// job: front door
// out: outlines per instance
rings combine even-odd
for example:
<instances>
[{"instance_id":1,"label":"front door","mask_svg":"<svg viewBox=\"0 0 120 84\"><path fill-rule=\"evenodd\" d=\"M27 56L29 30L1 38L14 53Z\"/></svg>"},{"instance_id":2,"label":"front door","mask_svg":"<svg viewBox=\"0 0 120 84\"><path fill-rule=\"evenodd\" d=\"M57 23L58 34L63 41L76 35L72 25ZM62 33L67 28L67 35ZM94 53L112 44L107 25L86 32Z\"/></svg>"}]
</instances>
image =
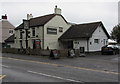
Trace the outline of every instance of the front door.
<instances>
[{"instance_id":1,"label":"front door","mask_svg":"<svg viewBox=\"0 0 120 84\"><path fill-rule=\"evenodd\" d=\"M67 43L68 46L68 50L69 48L73 49L73 41L68 41L68 45Z\"/></svg>"},{"instance_id":2,"label":"front door","mask_svg":"<svg viewBox=\"0 0 120 84\"><path fill-rule=\"evenodd\" d=\"M34 39L33 42L33 49L36 49L36 44Z\"/></svg>"}]
</instances>

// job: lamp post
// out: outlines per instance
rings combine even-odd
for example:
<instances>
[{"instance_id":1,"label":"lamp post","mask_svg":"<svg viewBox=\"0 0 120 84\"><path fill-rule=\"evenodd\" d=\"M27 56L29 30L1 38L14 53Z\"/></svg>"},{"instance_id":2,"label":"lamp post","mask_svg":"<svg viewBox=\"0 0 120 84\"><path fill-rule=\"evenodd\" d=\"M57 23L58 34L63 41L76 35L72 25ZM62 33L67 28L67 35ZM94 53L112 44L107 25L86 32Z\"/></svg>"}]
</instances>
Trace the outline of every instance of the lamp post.
<instances>
[{"instance_id":1,"label":"lamp post","mask_svg":"<svg viewBox=\"0 0 120 84\"><path fill-rule=\"evenodd\" d=\"M26 50L28 47L28 34L29 24L29 20L23 20L23 23L26 34L26 38L25 40L26 46Z\"/></svg>"}]
</instances>

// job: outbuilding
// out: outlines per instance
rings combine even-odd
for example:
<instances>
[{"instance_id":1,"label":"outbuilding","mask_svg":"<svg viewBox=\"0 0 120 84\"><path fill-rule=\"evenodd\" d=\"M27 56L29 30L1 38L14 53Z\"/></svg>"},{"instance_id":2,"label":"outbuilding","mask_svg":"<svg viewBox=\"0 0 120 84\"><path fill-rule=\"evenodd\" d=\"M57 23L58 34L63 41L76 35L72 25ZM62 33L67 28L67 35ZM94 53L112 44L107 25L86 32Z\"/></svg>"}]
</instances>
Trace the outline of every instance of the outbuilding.
<instances>
[{"instance_id":1,"label":"outbuilding","mask_svg":"<svg viewBox=\"0 0 120 84\"><path fill-rule=\"evenodd\" d=\"M75 49L80 49L82 47L84 48L86 52L99 51L101 50L101 47L108 44L109 35L106 30L102 22L94 22L90 23L80 24L72 25L59 39L64 45L65 47Z\"/></svg>"}]
</instances>

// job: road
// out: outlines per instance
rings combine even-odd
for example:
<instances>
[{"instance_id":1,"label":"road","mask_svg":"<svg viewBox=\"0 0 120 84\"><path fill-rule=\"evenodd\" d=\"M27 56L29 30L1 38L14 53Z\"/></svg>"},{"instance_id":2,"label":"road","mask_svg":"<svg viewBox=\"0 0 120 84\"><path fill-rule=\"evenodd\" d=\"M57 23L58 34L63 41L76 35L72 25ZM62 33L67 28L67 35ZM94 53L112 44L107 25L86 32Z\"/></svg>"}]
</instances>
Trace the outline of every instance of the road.
<instances>
[{"instance_id":1,"label":"road","mask_svg":"<svg viewBox=\"0 0 120 84\"><path fill-rule=\"evenodd\" d=\"M78 63L78 58L75 66L74 58L72 63L72 59L67 59L61 60L63 59L55 60L50 60L46 58L43 58L31 56L24 56L20 55L18 56L15 54L3 54L3 55L0 59L2 59L2 74L3 76L2 81L5 82L82 82L80 83L89 82L118 82L118 74L119 74L116 70L118 69L104 70L102 69L104 68L99 69L99 67L102 65L98 65L100 66L96 68L90 65L94 64L93 63L93 60L88 58L89 59L85 59L88 61L88 67L80 66L82 65L78 66L77 67ZM98 63L105 62L107 63L109 61L102 61L100 60L96 62L95 58L94 61L94 62ZM117 66L118 65L114 62L113 64ZM113 68L109 66L108 69ZM83 60L86 58L80 58ZM89 63L92 62L92 64ZM69 61L70 63L67 62ZM84 61L84 63L83 66L85 63Z\"/></svg>"}]
</instances>

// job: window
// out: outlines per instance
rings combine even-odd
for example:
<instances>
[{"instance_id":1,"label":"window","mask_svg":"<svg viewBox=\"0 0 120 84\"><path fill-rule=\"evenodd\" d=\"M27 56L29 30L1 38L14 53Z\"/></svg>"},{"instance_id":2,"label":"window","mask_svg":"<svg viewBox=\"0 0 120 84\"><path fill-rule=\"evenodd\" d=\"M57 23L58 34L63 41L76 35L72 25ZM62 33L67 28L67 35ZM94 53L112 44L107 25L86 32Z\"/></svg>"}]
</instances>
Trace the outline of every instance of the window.
<instances>
[{"instance_id":1,"label":"window","mask_svg":"<svg viewBox=\"0 0 120 84\"><path fill-rule=\"evenodd\" d=\"M47 28L47 34L57 34L57 29L51 28Z\"/></svg>"},{"instance_id":2,"label":"window","mask_svg":"<svg viewBox=\"0 0 120 84\"><path fill-rule=\"evenodd\" d=\"M99 43L99 39L94 39L94 43Z\"/></svg>"},{"instance_id":3,"label":"window","mask_svg":"<svg viewBox=\"0 0 120 84\"><path fill-rule=\"evenodd\" d=\"M32 36L35 36L35 28L32 28Z\"/></svg>"},{"instance_id":4,"label":"window","mask_svg":"<svg viewBox=\"0 0 120 84\"><path fill-rule=\"evenodd\" d=\"M61 27L59 27L59 32L63 32L63 28Z\"/></svg>"},{"instance_id":5,"label":"window","mask_svg":"<svg viewBox=\"0 0 120 84\"><path fill-rule=\"evenodd\" d=\"M22 30L20 30L20 39L22 39Z\"/></svg>"},{"instance_id":6,"label":"window","mask_svg":"<svg viewBox=\"0 0 120 84\"><path fill-rule=\"evenodd\" d=\"M90 45L92 45L92 42L90 42Z\"/></svg>"},{"instance_id":7,"label":"window","mask_svg":"<svg viewBox=\"0 0 120 84\"><path fill-rule=\"evenodd\" d=\"M77 41L74 42L75 44L79 44L79 42Z\"/></svg>"},{"instance_id":8,"label":"window","mask_svg":"<svg viewBox=\"0 0 120 84\"><path fill-rule=\"evenodd\" d=\"M106 44L107 46L108 42L106 39Z\"/></svg>"},{"instance_id":9,"label":"window","mask_svg":"<svg viewBox=\"0 0 120 84\"><path fill-rule=\"evenodd\" d=\"M9 33L12 34L13 34L13 30L9 30Z\"/></svg>"},{"instance_id":10,"label":"window","mask_svg":"<svg viewBox=\"0 0 120 84\"><path fill-rule=\"evenodd\" d=\"M103 39L103 42L105 46L106 44L106 39Z\"/></svg>"}]
</instances>

